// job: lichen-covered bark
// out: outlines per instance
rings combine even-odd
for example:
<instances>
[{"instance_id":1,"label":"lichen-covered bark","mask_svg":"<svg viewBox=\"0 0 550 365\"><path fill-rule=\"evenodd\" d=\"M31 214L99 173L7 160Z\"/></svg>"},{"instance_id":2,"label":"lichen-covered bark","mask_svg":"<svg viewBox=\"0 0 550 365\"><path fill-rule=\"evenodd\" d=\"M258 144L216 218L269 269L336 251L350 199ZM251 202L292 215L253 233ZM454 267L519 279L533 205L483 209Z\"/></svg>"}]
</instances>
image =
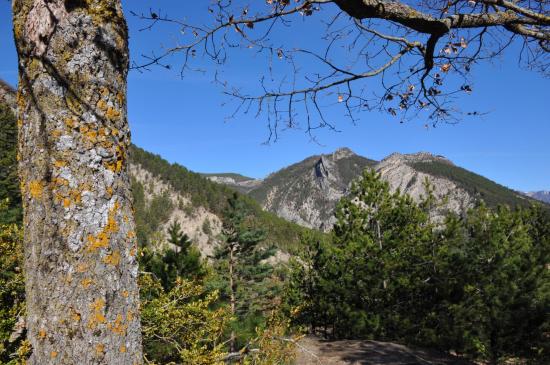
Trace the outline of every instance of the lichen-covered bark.
<instances>
[{"instance_id":1,"label":"lichen-covered bark","mask_svg":"<svg viewBox=\"0 0 550 365\"><path fill-rule=\"evenodd\" d=\"M137 364L142 362L137 277L136 243L126 160L130 139L126 111L126 80L128 64L127 30L119 0L13 0L14 33L19 57L18 123L19 127L19 163L24 210L26 287L28 336L33 348L30 364Z\"/></svg>"}]
</instances>

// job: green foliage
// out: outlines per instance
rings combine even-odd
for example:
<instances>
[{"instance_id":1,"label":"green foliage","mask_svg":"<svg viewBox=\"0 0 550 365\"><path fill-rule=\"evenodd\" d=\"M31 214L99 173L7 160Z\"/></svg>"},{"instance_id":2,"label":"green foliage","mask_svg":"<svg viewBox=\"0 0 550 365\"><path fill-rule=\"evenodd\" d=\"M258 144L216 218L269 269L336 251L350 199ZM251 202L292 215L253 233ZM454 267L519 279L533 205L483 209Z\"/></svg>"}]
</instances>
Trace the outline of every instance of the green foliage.
<instances>
[{"instance_id":1,"label":"green foliage","mask_svg":"<svg viewBox=\"0 0 550 365\"><path fill-rule=\"evenodd\" d=\"M16 118L8 107L0 102L0 202L9 199L8 207L0 212L0 222L7 223L16 223L21 222L22 216L21 197L17 171L17 162L16 158L17 142L17 133Z\"/></svg>"},{"instance_id":2,"label":"green foliage","mask_svg":"<svg viewBox=\"0 0 550 365\"><path fill-rule=\"evenodd\" d=\"M549 357L550 347L547 338L550 322L550 272L546 266L550 261L550 223L538 209L514 212L500 206L495 212L481 205L462 220L449 216L443 235L443 244L438 249L436 258L441 272L440 277L453 279L448 285L439 285L440 292L443 297L444 313L450 320L446 333L451 348L460 348L466 353L497 363L502 359L511 356L534 358Z\"/></svg>"},{"instance_id":3,"label":"green foliage","mask_svg":"<svg viewBox=\"0 0 550 365\"><path fill-rule=\"evenodd\" d=\"M136 231L138 242L142 247L149 246L155 246L157 239L155 235L160 229L162 224L166 223L174 207L171 200L167 194L153 195L149 202L146 198L145 189L142 183L132 178L132 189L134 204L134 214L136 225Z\"/></svg>"},{"instance_id":4,"label":"green foliage","mask_svg":"<svg viewBox=\"0 0 550 365\"><path fill-rule=\"evenodd\" d=\"M222 298L234 303L236 320L233 324L233 329L240 337L240 345L254 334L256 326L262 325L264 320L263 316L269 302L275 295L273 287L267 283L273 272L273 267L265 261L275 254L275 247L262 245L266 234L261 230L250 226L248 220L250 216L242 199L235 193L229 200L227 209L225 213L221 244L214 251L214 267L219 276L217 285L222 291Z\"/></svg>"},{"instance_id":5,"label":"green foliage","mask_svg":"<svg viewBox=\"0 0 550 365\"><path fill-rule=\"evenodd\" d=\"M201 284L177 278L171 290L165 291L160 282L150 275L141 275L140 280L141 316L144 352L148 364L162 364L175 363L193 365L222 365L225 354L222 338L224 328L230 319L227 307L222 306L212 310L213 305L217 300L217 292L207 293Z\"/></svg>"},{"instance_id":6,"label":"green foliage","mask_svg":"<svg viewBox=\"0 0 550 365\"><path fill-rule=\"evenodd\" d=\"M140 264L144 270L153 274L159 280L165 290L171 290L179 278L184 278L190 280L199 280L204 278L207 273L205 265L202 261L200 252L197 248L193 246L187 235L182 233L181 226L178 222L174 221L170 225L167 232L169 236L168 242L171 246L166 247L158 252L146 247L142 249L140 257Z\"/></svg>"},{"instance_id":7,"label":"green foliage","mask_svg":"<svg viewBox=\"0 0 550 365\"><path fill-rule=\"evenodd\" d=\"M24 288L22 238L22 230L15 224L6 224L0 223L0 363L13 365L21 363L23 360L20 349L25 347L24 336L23 329L17 329L17 323L19 318L24 315L25 310L24 297ZM6 202L0 202L0 213L8 209ZM20 334L12 337L16 333Z\"/></svg>"},{"instance_id":8,"label":"green foliage","mask_svg":"<svg viewBox=\"0 0 550 365\"><path fill-rule=\"evenodd\" d=\"M496 363L510 357L521 357L543 361L550 354L548 345L550 296L550 272L547 267L550 260L550 219L539 207L516 211L501 207L493 211L482 205L462 218L450 215L443 225L433 225L427 213L431 205L437 204L428 189L425 199L419 204L400 192L390 193L388 184L373 172L366 171L359 182L354 183L349 197L342 199L336 211L337 220L331 244L311 237L303 238L308 248L299 260L295 260L287 289L287 310L296 323L335 338L349 337L386 339L449 350Z\"/></svg>"},{"instance_id":9,"label":"green foliage","mask_svg":"<svg viewBox=\"0 0 550 365\"><path fill-rule=\"evenodd\" d=\"M211 235L212 233L212 231L209 219L207 218L205 218L204 222L203 220L202 229L203 233L204 233L207 235Z\"/></svg>"}]
</instances>

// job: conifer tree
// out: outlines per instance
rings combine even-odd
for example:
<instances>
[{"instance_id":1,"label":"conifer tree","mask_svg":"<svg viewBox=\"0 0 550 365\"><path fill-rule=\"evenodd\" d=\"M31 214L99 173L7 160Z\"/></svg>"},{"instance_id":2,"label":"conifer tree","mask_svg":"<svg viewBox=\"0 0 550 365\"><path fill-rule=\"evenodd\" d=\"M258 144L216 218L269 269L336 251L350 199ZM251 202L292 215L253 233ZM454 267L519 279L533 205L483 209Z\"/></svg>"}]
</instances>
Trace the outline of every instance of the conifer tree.
<instances>
[{"instance_id":1,"label":"conifer tree","mask_svg":"<svg viewBox=\"0 0 550 365\"><path fill-rule=\"evenodd\" d=\"M165 247L160 253L145 247L142 252L140 260L141 264L145 270L155 275L160 281L164 289L168 291L173 288L178 278L182 278L191 280L198 279L203 279L206 274L206 268L202 261L200 252L197 248L193 247L188 235L183 233L179 222L173 221L169 226L167 230L169 247Z\"/></svg>"},{"instance_id":2,"label":"conifer tree","mask_svg":"<svg viewBox=\"0 0 550 365\"><path fill-rule=\"evenodd\" d=\"M229 300L231 313L236 320L235 324L246 324L261 312L262 303L260 299L265 298L265 281L272 273L273 267L264 261L274 255L275 251L273 247L263 247L262 243L265 238L264 231L250 226L247 220L249 215L242 201L236 193L228 201L228 206L225 212L222 234L222 239L219 246L215 251L214 256L216 267L223 281L222 286ZM236 332L234 328L231 332L229 343L231 352L236 350ZM253 324L251 329L255 328Z\"/></svg>"}]
</instances>

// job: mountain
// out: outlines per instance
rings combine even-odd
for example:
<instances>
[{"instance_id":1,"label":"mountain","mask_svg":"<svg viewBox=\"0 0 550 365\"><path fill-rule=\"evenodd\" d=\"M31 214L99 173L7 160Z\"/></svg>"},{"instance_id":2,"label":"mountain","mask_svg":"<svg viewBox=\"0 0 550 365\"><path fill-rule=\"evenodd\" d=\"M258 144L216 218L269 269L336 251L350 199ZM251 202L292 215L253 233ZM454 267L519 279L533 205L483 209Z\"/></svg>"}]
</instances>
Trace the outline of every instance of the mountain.
<instances>
[{"instance_id":1,"label":"mountain","mask_svg":"<svg viewBox=\"0 0 550 365\"><path fill-rule=\"evenodd\" d=\"M533 192L528 192L524 194L534 199L550 204L550 191L537 191Z\"/></svg>"},{"instance_id":2,"label":"mountain","mask_svg":"<svg viewBox=\"0 0 550 365\"><path fill-rule=\"evenodd\" d=\"M242 193L247 193L259 186L263 181L238 174L234 173L202 173L201 175L209 179L209 180L217 183L226 185Z\"/></svg>"},{"instance_id":3,"label":"mountain","mask_svg":"<svg viewBox=\"0 0 550 365\"><path fill-rule=\"evenodd\" d=\"M314 156L308 158L272 174L262 180L253 179L234 174L208 174L208 178L214 181L225 184L247 194L260 203L265 210L272 212L285 219L307 227L327 230L333 223L333 212L336 202L346 194L352 180L361 174L365 168L375 166L377 162L358 155L347 148L341 148L331 154Z\"/></svg>"},{"instance_id":4,"label":"mountain","mask_svg":"<svg viewBox=\"0 0 550 365\"><path fill-rule=\"evenodd\" d=\"M273 173L263 180L244 180L255 187L243 191L260 203L263 208L300 225L325 231L329 231L335 220L333 213L338 201L349 192L350 182L359 176L365 168L374 168L395 192L396 188L418 200L426 193L426 181L430 182L434 194L437 198L445 201L444 205L434 209L432 215L434 219L441 219L448 210L461 214L481 200L490 206L505 204L511 206L526 206L534 202L534 200L481 176L456 165L444 157L424 152L409 154L394 153L378 162L358 155L347 148L340 148L332 154L313 156ZM224 182L221 176L209 176L220 182Z\"/></svg>"},{"instance_id":5,"label":"mountain","mask_svg":"<svg viewBox=\"0 0 550 365\"><path fill-rule=\"evenodd\" d=\"M135 194L143 189L145 206L151 207L151 202L158 201L157 214L145 214L136 210L136 218L138 225L142 215L149 217L154 217L159 214L167 215L157 230L165 233L168 223L176 219L181 223L183 232L189 235L192 240L198 245L202 252L208 255L213 251L213 245L221 232L224 211L228 200L236 191L231 187L215 182L201 174L193 172L178 164L171 164L158 155L153 154L133 145L130 151L130 172L133 182L134 200L139 201L140 197ZM301 234L305 231L304 227L283 219L272 213L264 210L256 201L245 195L240 195L252 217L250 224L260 227L266 231L266 243L274 245L284 253L293 252L299 247Z\"/></svg>"},{"instance_id":6,"label":"mountain","mask_svg":"<svg viewBox=\"0 0 550 365\"><path fill-rule=\"evenodd\" d=\"M342 148L328 155L313 156L270 175L266 178L255 188L247 193L262 205L264 209L275 213L285 219L307 227L325 230L333 224L333 212L336 202L347 193L352 180L361 174L365 168L374 166L377 162L357 155L347 148Z\"/></svg>"}]
</instances>

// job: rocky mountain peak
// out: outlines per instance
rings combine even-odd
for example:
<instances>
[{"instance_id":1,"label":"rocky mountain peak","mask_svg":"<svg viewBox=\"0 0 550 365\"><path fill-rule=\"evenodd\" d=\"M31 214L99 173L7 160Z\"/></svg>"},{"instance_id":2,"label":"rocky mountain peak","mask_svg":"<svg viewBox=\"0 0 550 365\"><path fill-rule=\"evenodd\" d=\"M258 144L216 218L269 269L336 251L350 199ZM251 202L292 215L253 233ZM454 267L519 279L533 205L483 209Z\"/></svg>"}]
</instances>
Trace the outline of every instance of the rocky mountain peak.
<instances>
[{"instance_id":1,"label":"rocky mountain peak","mask_svg":"<svg viewBox=\"0 0 550 365\"><path fill-rule=\"evenodd\" d=\"M352 150L346 147L341 147L334 151L331 155L333 161L337 161L344 158L350 157L356 155Z\"/></svg>"},{"instance_id":2,"label":"rocky mountain peak","mask_svg":"<svg viewBox=\"0 0 550 365\"><path fill-rule=\"evenodd\" d=\"M524 194L534 199L550 204L550 191L535 191L533 192L527 192Z\"/></svg>"},{"instance_id":3,"label":"rocky mountain peak","mask_svg":"<svg viewBox=\"0 0 550 365\"><path fill-rule=\"evenodd\" d=\"M445 157L440 155L435 155L431 153L427 152L420 152L408 154L402 154L397 152L391 154L382 160L381 164L385 165L396 164L402 164L424 162L442 162L447 164L454 165L452 162Z\"/></svg>"}]
</instances>

